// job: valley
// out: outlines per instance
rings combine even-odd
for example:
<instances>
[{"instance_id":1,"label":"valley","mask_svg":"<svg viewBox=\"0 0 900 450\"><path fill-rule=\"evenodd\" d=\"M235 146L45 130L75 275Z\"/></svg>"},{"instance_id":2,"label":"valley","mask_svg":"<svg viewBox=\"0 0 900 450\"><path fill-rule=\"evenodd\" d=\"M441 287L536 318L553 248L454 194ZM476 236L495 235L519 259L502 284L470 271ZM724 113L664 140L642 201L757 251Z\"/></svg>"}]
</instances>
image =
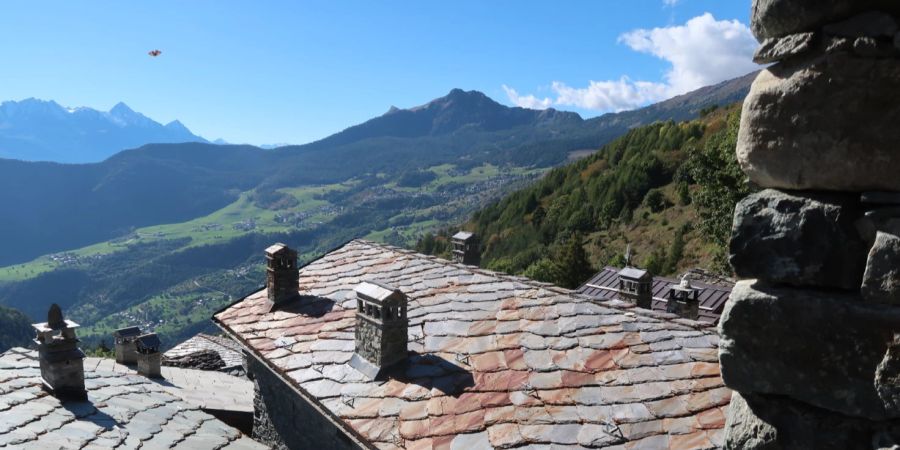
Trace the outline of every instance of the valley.
<instances>
[{"instance_id":1,"label":"valley","mask_svg":"<svg viewBox=\"0 0 900 450\"><path fill-rule=\"evenodd\" d=\"M0 160L0 201L15 219L0 223L6 253L0 256L0 304L15 307L34 319L41 316L50 302L59 304L84 327L80 335L89 347L110 339L111 330L133 324L159 333L168 346L211 327L208 319L212 313L258 288L264 278L261 249L278 240L299 249L301 265L353 238L361 237L410 248L426 234L466 220L472 213L537 180L554 167L584 158L613 138L646 121L688 119L713 102L739 101L750 84L747 76L641 109L584 120L575 114L504 107L478 92L454 91L423 106L405 110L398 109L324 139L307 145L264 150L248 146L213 145L200 143L149 145L117 154L102 163L73 166ZM15 191L13 187L28 184L32 189Z\"/></svg>"}]
</instances>

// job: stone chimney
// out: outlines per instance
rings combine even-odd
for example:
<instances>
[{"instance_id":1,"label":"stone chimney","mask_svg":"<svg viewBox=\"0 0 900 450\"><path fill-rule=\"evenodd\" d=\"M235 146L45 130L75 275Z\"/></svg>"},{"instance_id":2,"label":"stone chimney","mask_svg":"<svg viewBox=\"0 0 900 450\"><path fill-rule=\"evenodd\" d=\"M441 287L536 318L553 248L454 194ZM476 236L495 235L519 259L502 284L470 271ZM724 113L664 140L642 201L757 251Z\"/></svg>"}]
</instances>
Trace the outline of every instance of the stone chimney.
<instances>
[{"instance_id":1,"label":"stone chimney","mask_svg":"<svg viewBox=\"0 0 900 450\"><path fill-rule=\"evenodd\" d=\"M148 333L137 337L134 341L137 353L137 373L149 378L161 378L161 354L159 350L161 343L156 333Z\"/></svg>"},{"instance_id":2,"label":"stone chimney","mask_svg":"<svg viewBox=\"0 0 900 450\"><path fill-rule=\"evenodd\" d=\"M298 295L299 273L297 266L297 252L281 242L271 246L265 250L267 265L267 282L266 286L269 300L276 305L292 299Z\"/></svg>"},{"instance_id":3,"label":"stone chimney","mask_svg":"<svg viewBox=\"0 0 900 450\"><path fill-rule=\"evenodd\" d=\"M406 360L407 355L408 334L407 297L399 289L377 282L369 281L360 284L355 290L357 298L355 337L355 352L349 364L372 379L376 378L387 366Z\"/></svg>"},{"instance_id":4,"label":"stone chimney","mask_svg":"<svg viewBox=\"0 0 900 450\"><path fill-rule=\"evenodd\" d=\"M688 319L695 320L699 319L699 290L692 287L689 275L685 274L682 279L680 284L671 287L668 294L667 303L667 312L675 314Z\"/></svg>"},{"instance_id":5,"label":"stone chimney","mask_svg":"<svg viewBox=\"0 0 900 450\"><path fill-rule=\"evenodd\" d=\"M77 323L64 319L61 309L57 304L52 304L48 312L48 321L44 323L33 324L36 334L35 342L38 347L40 369L44 389L56 397L62 399L85 400L88 396L85 390L83 360L85 355L77 346L79 341L76 336L75 329L79 327Z\"/></svg>"},{"instance_id":6,"label":"stone chimney","mask_svg":"<svg viewBox=\"0 0 900 450\"><path fill-rule=\"evenodd\" d=\"M474 233L464 231L460 231L451 237L453 248L452 252L454 262L467 265L478 266L480 263L480 252L479 243L477 237Z\"/></svg>"},{"instance_id":7,"label":"stone chimney","mask_svg":"<svg viewBox=\"0 0 900 450\"><path fill-rule=\"evenodd\" d=\"M117 363L129 365L137 363L137 356L135 340L141 333L139 327L133 326L115 330L113 334L115 345L115 358Z\"/></svg>"},{"instance_id":8,"label":"stone chimney","mask_svg":"<svg viewBox=\"0 0 900 450\"><path fill-rule=\"evenodd\" d=\"M625 267L618 272L618 283L619 297L623 300L636 304L639 308L652 309L652 287L653 277L649 272L632 267Z\"/></svg>"}]
</instances>

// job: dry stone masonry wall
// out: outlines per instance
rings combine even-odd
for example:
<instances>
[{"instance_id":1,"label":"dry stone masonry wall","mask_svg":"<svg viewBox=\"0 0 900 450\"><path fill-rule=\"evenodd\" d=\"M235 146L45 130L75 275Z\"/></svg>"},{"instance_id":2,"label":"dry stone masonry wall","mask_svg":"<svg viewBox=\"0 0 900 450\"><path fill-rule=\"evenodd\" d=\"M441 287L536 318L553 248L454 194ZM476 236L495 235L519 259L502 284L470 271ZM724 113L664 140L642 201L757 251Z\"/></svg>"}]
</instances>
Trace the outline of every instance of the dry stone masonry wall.
<instances>
[{"instance_id":1,"label":"dry stone masonry wall","mask_svg":"<svg viewBox=\"0 0 900 450\"><path fill-rule=\"evenodd\" d=\"M752 29L762 44L755 57L758 63L774 63L758 75L744 104L736 157L752 183L766 189L742 199L735 211L730 261L741 280L734 289L721 319L720 363L724 382L735 391L727 424L726 447L737 449L888 449L900 444L900 24L900 1L872 0L753 0Z\"/></svg>"}]
</instances>

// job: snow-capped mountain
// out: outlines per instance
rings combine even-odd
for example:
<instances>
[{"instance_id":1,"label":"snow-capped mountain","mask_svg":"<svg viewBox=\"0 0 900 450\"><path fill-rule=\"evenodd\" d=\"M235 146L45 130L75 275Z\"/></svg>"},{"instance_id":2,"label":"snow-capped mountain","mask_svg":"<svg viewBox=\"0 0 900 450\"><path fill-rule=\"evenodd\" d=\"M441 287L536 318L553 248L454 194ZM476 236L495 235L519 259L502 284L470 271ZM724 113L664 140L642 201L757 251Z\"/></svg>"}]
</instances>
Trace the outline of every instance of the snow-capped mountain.
<instances>
[{"instance_id":1,"label":"snow-capped mountain","mask_svg":"<svg viewBox=\"0 0 900 450\"><path fill-rule=\"evenodd\" d=\"M194 134L178 120L163 125L133 110L123 103L118 103L109 111L99 111L88 107L66 108L55 102L30 98L20 101L6 101L0 104L0 158L6 158L33 161L49 161L69 163L83 163L100 161L122 150L153 143L207 142L202 138Z\"/></svg>"}]
</instances>

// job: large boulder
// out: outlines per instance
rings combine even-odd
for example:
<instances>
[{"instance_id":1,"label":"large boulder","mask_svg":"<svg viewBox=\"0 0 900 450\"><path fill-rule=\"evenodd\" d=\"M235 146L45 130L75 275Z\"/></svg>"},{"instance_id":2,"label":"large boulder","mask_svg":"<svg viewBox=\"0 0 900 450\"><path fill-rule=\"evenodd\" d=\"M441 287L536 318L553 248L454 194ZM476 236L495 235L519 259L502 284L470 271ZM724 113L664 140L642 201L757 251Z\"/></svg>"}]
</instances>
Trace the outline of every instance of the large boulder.
<instances>
[{"instance_id":1,"label":"large boulder","mask_svg":"<svg viewBox=\"0 0 900 450\"><path fill-rule=\"evenodd\" d=\"M879 367L895 367L893 360L898 354L892 348L894 336L900 331L900 308L865 303L856 295L768 286L755 280L745 280L736 284L723 312L720 323L720 363L722 376L727 386L743 393L773 394L790 397L814 406L850 416L879 420L900 418L900 406L890 396L897 388L882 383L890 383L896 377L879 375Z\"/></svg>"},{"instance_id":2,"label":"large boulder","mask_svg":"<svg viewBox=\"0 0 900 450\"><path fill-rule=\"evenodd\" d=\"M753 0L751 15L751 29L758 40L762 41L768 38L779 37L795 33L807 31L814 31L827 24L845 20L859 13L875 10L893 14L900 15L900 2L893 0Z\"/></svg>"},{"instance_id":3,"label":"large boulder","mask_svg":"<svg viewBox=\"0 0 900 450\"><path fill-rule=\"evenodd\" d=\"M822 190L855 191L877 190L900 191L900 179L897 175L900 159L896 146L900 139L900 66L898 58L863 58L847 52L835 52L818 56L793 59L775 65L760 72L744 102L737 147L738 161L751 180L759 186L797 190Z\"/></svg>"},{"instance_id":4,"label":"large boulder","mask_svg":"<svg viewBox=\"0 0 900 450\"><path fill-rule=\"evenodd\" d=\"M726 423L725 448L739 450L868 450L888 446L900 437L900 421L875 422L850 418L823 410L789 399L760 395L744 395L733 393Z\"/></svg>"},{"instance_id":5,"label":"large boulder","mask_svg":"<svg viewBox=\"0 0 900 450\"><path fill-rule=\"evenodd\" d=\"M863 297L867 301L897 305L900 305L900 218L887 221L882 230L877 231L874 243L868 255L861 289Z\"/></svg>"},{"instance_id":6,"label":"large boulder","mask_svg":"<svg viewBox=\"0 0 900 450\"><path fill-rule=\"evenodd\" d=\"M739 277L760 279L765 281L799 286L830 287L855 290L859 288L865 266L868 247L857 231L854 223L862 214L859 205L859 196L846 194L816 194L795 192L791 193L768 189L751 195L740 201L735 209L732 236L730 244L730 263Z\"/></svg>"}]
</instances>

